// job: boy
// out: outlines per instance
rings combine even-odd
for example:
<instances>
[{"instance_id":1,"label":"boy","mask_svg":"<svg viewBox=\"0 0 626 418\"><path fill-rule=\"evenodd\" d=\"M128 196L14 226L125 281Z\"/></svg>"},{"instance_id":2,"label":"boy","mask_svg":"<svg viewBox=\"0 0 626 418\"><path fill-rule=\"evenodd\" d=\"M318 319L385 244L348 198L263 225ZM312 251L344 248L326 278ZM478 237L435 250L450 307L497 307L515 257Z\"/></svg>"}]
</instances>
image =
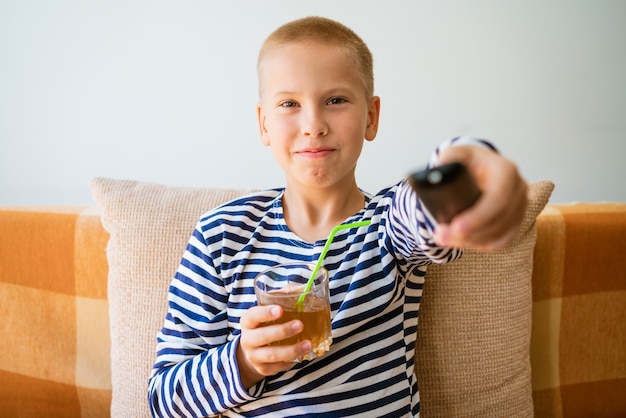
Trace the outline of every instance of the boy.
<instances>
[{"instance_id":1,"label":"boy","mask_svg":"<svg viewBox=\"0 0 626 418\"><path fill-rule=\"evenodd\" d=\"M456 217L450 225L437 225L424 210L406 180L371 196L358 189L354 172L365 139L371 142L377 133L381 99L373 95L372 55L357 34L335 21L313 17L290 22L271 34L261 48L258 64L260 102L257 111L261 138L285 172L287 187L259 192L224 205L201 217L170 288L168 314L158 338L157 357L149 383L149 399L154 416L283 416L310 415L419 416L419 397L413 368L418 309L427 265L452 261L461 255L457 247L498 248L507 244L517 232L526 204L526 185L513 165L480 140L458 139L439 148L433 163L460 161L467 165L481 189L482 197L473 207ZM267 345L302 331L302 323L296 320L280 325L263 325L283 315L280 306L256 307L253 285L254 276L269 265L297 261L316 261L332 228L338 224L370 219L371 225L337 233L324 264L330 276L333 345L323 357L297 364L289 361L312 350L309 340L289 346Z\"/></svg>"}]
</instances>

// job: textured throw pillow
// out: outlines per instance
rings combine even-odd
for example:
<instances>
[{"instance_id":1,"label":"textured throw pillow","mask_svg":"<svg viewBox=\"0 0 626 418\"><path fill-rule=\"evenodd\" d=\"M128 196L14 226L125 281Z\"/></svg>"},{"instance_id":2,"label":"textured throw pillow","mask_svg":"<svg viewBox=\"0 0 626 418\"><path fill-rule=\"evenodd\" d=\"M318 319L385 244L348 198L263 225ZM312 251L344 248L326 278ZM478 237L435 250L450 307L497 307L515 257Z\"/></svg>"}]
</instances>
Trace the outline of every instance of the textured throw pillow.
<instances>
[{"instance_id":1,"label":"textured throw pillow","mask_svg":"<svg viewBox=\"0 0 626 418\"><path fill-rule=\"evenodd\" d=\"M180 261L186 244L199 217L205 212L220 204L250 192L250 190L218 189L199 189L164 186L133 181L96 178L91 181L90 186L93 197L101 210L103 226L110 235L107 250L107 258L109 267L108 288L111 340L111 376L112 392L111 417L150 417L147 399L147 381L155 358L156 336L163 324L167 308L167 293L169 284Z\"/></svg>"},{"instance_id":2,"label":"textured throw pillow","mask_svg":"<svg viewBox=\"0 0 626 418\"><path fill-rule=\"evenodd\" d=\"M449 265L429 267L421 305L416 353L416 365L423 417L533 417L533 405L531 385L530 348L532 305L532 281L533 251L536 237L535 220L548 201L554 186L550 181L543 181L529 185L529 204L521 230L513 245L506 249L493 252L466 251L462 259Z\"/></svg>"}]
</instances>

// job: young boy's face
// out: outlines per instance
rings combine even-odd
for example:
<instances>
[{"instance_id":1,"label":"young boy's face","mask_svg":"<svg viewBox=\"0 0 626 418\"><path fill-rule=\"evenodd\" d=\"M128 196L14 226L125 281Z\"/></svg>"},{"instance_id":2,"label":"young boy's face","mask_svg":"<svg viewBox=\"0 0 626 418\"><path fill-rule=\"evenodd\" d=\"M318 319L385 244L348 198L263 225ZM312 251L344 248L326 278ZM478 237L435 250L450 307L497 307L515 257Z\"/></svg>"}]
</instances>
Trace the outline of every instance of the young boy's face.
<instances>
[{"instance_id":1,"label":"young boy's face","mask_svg":"<svg viewBox=\"0 0 626 418\"><path fill-rule=\"evenodd\" d=\"M273 49L266 55L261 64L260 87L261 98L257 109L260 132L263 144L271 147L274 156L285 172L288 185L299 185L318 188L354 186L354 171L365 139L373 140L377 132L380 101L378 97L367 98L364 86L354 61L339 47L313 42L286 45Z\"/></svg>"}]
</instances>

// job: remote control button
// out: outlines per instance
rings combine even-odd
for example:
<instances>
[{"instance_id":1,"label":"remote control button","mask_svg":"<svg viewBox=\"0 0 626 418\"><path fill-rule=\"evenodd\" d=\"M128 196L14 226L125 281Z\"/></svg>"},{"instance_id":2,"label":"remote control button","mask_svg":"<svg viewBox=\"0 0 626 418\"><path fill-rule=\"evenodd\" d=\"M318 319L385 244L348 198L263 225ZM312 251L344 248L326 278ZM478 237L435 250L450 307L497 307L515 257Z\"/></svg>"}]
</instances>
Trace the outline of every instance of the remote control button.
<instances>
[{"instance_id":1,"label":"remote control button","mask_svg":"<svg viewBox=\"0 0 626 418\"><path fill-rule=\"evenodd\" d=\"M438 170L433 170L428 173L427 180L432 184L436 184L440 183L443 177L442 173Z\"/></svg>"}]
</instances>

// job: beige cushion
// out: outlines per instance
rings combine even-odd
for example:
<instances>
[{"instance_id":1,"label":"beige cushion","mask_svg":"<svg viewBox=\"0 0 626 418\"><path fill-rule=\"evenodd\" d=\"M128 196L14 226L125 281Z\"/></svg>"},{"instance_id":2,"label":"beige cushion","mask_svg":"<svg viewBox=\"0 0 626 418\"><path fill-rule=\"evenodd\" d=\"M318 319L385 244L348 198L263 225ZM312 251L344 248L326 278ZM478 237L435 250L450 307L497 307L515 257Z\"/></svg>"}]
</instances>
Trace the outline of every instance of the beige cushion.
<instances>
[{"instance_id":1,"label":"beige cushion","mask_svg":"<svg viewBox=\"0 0 626 418\"><path fill-rule=\"evenodd\" d=\"M533 252L536 236L535 219L547 203L554 186L550 181L542 181L529 186L529 205L520 233L512 246L504 250L493 252L467 251L461 260L444 266L429 267L421 306L416 354L416 364L423 417L458 417L462 416L493 417L533 417L530 360L530 337L531 333Z\"/></svg>"},{"instance_id":2,"label":"beige cushion","mask_svg":"<svg viewBox=\"0 0 626 418\"><path fill-rule=\"evenodd\" d=\"M95 201L101 208L103 225L110 235L107 251L109 270L108 292L111 340L111 366L112 392L111 417L150 417L147 399L147 381L155 358L156 336L163 324L167 308L167 293L169 285L194 227L202 213L220 204L249 192L249 190L219 189L199 189L164 186L133 181L96 178L90 184L92 194Z\"/></svg>"},{"instance_id":3,"label":"beige cushion","mask_svg":"<svg viewBox=\"0 0 626 418\"><path fill-rule=\"evenodd\" d=\"M552 186L548 181L531 186L531 203L525 224L525 233L512 249L498 253L482 254L468 252L463 260L446 267L429 270L420 322L417 359L424 416L453 416L460 411L464 415L487 416L491 414L503 416L532 416L528 346L530 327L530 279L534 238L534 219L548 199ZM193 228L201 214L219 204L249 192L251 190L178 188L132 181L97 178L90 183L93 198L101 208L103 225L110 235L107 251L109 270L108 294L110 310L112 395L111 416L150 417L147 402L147 381L155 356L156 335L162 326L166 311L167 290Z\"/></svg>"}]
</instances>

